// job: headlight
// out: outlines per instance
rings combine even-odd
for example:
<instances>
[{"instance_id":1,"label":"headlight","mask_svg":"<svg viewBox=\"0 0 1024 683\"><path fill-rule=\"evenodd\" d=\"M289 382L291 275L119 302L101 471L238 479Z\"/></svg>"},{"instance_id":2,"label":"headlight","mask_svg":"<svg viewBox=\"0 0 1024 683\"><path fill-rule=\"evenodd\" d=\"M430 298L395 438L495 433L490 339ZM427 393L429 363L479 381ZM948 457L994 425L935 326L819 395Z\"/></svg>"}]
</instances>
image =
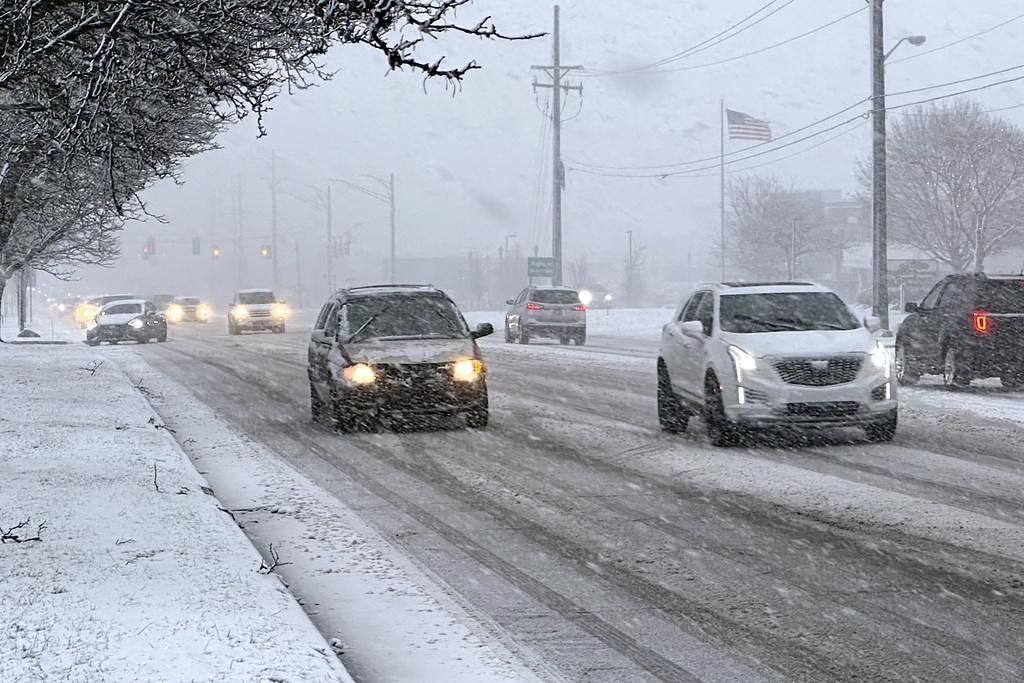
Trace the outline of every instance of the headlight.
<instances>
[{"instance_id":1,"label":"headlight","mask_svg":"<svg viewBox=\"0 0 1024 683\"><path fill-rule=\"evenodd\" d=\"M128 326L136 330L140 329L144 326L144 322L141 319L137 318L128 322Z\"/></svg>"},{"instance_id":2,"label":"headlight","mask_svg":"<svg viewBox=\"0 0 1024 683\"><path fill-rule=\"evenodd\" d=\"M376 379L376 374L373 368L369 365L360 363L354 365L348 366L343 369L343 376L349 383L360 385L372 384Z\"/></svg>"},{"instance_id":3,"label":"headlight","mask_svg":"<svg viewBox=\"0 0 1024 683\"><path fill-rule=\"evenodd\" d=\"M882 371L886 379L889 379L891 371L891 362L889 353L886 347L880 342L876 342L875 348L869 354L870 360L873 366L878 370Z\"/></svg>"},{"instance_id":4,"label":"headlight","mask_svg":"<svg viewBox=\"0 0 1024 683\"><path fill-rule=\"evenodd\" d=\"M454 380L465 382L471 382L476 380L479 376L483 367L482 363L476 359L467 359L455 362L452 366L452 372Z\"/></svg>"},{"instance_id":5,"label":"headlight","mask_svg":"<svg viewBox=\"0 0 1024 683\"><path fill-rule=\"evenodd\" d=\"M90 331L94 329L98 326L98 324L95 319L91 319L93 320L89 320L86 324L86 329Z\"/></svg>"},{"instance_id":6,"label":"headlight","mask_svg":"<svg viewBox=\"0 0 1024 683\"><path fill-rule=\"evenodd\" d=\"M730 345L728 348L728 352L733 362L737 382L743 382L743 372L750 372L756 369L757 365L756 359L749 353L739 347Z\"/></svg>"},{"instance_id":7,"label":"headlight","mask_svg":"<svg viewBox=\"0 0 1024 683\"><path fill-rule=\"evenodd\" d=\"M179 304L171 304L166 310L165 316L172 322L180 322L184 316L184 310Z\"/></svg>"},{"instance_id":8,"label":"headlight","mask_svg":"<svg viewBox=\"0 0 1024 683\"><path fill-rule=\"evenodd\" d=\"M581 303L585 306L589 307L593 299L593 294L588 290L584 289L579 291L578 297Z\"/></svg>"},{"instance_id":9,"label":"headlight","mask_svg":"<svg viewBox=\"0 0 1024 683\"><path fill-rule=\"evenodd\" d=\"M197 307L196 312L197 317L201 319L207 319L210 314L210 310L208 306L204 304L202 304Z\"/></svg>"},{"instance_id":10,"label":"headlight","mask_svg":"<svg viewBox=\"0 0 1024 683\"><path fill-rule=\"evenodd\" d=\"M232 316L238 319L243 319L248 317L248 311L246 307L240 305L232 309Z\"/></svg>"},{"instance_id":11,"label":"headlight","mask_svg":"<svg viewBox=\"0 0 1024 683\"><path fill-rule=\"evenodd\" d=\"M272 313L275 318L282 319L287 317L289 313L289 310L287 306L283 304L277 304L272 308Z\"/></svg>"},{"instance_id":12,"label":"headlight","mask_svg":"<svg viewBox=\"0 0 1024 683\"><path fill-rule=\"evenodd\" d=\"M66 310L66 305L62 303L57 305L57 308L59 312L64 313Z\"/></svg>"}]
</instances>

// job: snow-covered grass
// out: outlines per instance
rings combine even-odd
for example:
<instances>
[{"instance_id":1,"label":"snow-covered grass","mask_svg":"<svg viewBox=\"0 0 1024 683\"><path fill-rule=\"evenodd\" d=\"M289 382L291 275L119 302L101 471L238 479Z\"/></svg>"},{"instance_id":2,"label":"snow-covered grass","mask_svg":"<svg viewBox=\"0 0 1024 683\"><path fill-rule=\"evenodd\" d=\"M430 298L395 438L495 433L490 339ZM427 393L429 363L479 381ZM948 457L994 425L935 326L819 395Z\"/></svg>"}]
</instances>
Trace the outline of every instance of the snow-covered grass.
<instances>
[{"instance_id":1,"label":"snow-covered grass","mask_svg":"<svg viewBox=\"0 0 1024 683\"><path fill-rule=\"evenodd\" d=\"M262 557L224 511L141 394L111 360L101 363L102 354L77 346L0 346L0 527L22 539L38 535L39 541L14 542L10 537L0 547L0 595L3 617L0 633L0 680L350 680L341 663L275 574L260 572ZM26 527L9 531L23 521Z\"/></svg>"}]
</instances>

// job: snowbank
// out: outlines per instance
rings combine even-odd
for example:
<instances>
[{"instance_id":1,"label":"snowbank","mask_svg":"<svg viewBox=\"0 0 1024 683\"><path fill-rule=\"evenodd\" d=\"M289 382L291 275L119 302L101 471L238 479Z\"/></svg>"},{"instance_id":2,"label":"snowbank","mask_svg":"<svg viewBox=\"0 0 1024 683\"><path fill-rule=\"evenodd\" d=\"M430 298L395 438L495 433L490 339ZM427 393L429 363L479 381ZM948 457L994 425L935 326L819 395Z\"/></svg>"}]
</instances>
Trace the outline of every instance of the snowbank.
<instances>
[{"instance_id":1,"label":"snowbank","mask_svg":"<svg viewBox=\"0 0 1024 683\"><path fill-rule=\"evenodd\" d=\"M110 361L99 364L100 354L77 347L5 347L0 347L0 528L24 542L8 538L0 547L0 603L4 617L0 634L0 680L70 679L75 680L351 680L338 660L276 575L260 571L262 558L218 503L139 392Z\"/></svg>"},{"instance_id":2,"label":"snowbank","mask_svg":"<svg viewBox=\"0 0 1024 683\"><path fill-rule=\"evenodd\" d=\"M668 308L618 309L595 309L587 311L588 336L652 337L659 338L663 326L672 316L673 310ZM480 323L489 322L494 326L497 335L503 335L505 311L468 312L463 315L472 328Z\"/></svg>"}]
</instances>

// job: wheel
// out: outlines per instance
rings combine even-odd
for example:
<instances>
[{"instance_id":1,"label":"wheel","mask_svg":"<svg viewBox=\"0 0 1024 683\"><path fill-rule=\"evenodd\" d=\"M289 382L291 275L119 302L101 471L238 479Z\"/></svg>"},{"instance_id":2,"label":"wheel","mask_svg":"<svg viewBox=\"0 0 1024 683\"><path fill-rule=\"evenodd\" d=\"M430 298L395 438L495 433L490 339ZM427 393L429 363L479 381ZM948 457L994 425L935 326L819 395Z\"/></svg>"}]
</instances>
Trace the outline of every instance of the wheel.
<instances>
[{"instance_id":1,"label":"wheel","mask_svg":"<svg viewBox=\"0 0 1024 683\"><path fill-rule=\"evenodd\" d=\"M880 422L867 425L864 428L868 439L873 442L888 442L893 440L897 427L898 416L896 410L892 410L887 418Z\"/></svg>"},{"instance_id":2,"label":"wheel","mask_svg":"<svg viewBox=\"0 0 1024 683\"><path fill-rule=\"evenodd\" d=\"M895 350L895 361L897 380L900 385L905 386L910 386L915 384L919 381L921 374L918 369L911 361L903 340L897 339Z\"/></svg>"},{"instance_id":3,"label":"wheel","mask_svg":"<svg viewBox=\"0 0 1024 683\"><path fill-rule=\"evenodd\" d=\"M157 338L158 343L166 342L167 340L167 332L166 327L165 329L161 331L161 332Z\"/></svg>"},{"instance_id":4,"label":"wheel","mask_svg":"<svg viewBox=\"0 0 1024 683\"><path fill-rule=\"evenodd\" d=\"M506 321L505 328L505 344L511 344L513 340L510 328Z\"/></svg>"},{"instance_id":5,"label":"wheel","mask_svg":"<svg viewBox=\"0 0 1024 683\"><path fill-rule=\"evenodd\" d=\"M576 337L575 342L576 346L581 346L585 344L586 342L586 333L584 333Z\"/></svg>"},{"instance_id":6,"label":"wheel","mask_svg":"<svg viewBox=\"0 0 1024 683\"><path fill-rule=\"evenodd\" d=\"M530 343L530 338L528 330L521 324L520 325L518 335L518 343L525 345Z\"/></svg>"},{"instance_id":7,"label":"wheel","mask_svg":"<svg viewBox=\"0 0 1024 683\"><path fill-rule=\"evenodd\" d=\"M310 400L311 418L314 423L319 423L323 421L325 410L325 405L312 383L310 383Z\"/></svg>"},{"instance_id":8,"label":"wheel","mask_svg":"<svg viewBox=\"0 0 1024 683\"><path fill-rule=\"evenodd\" d=\"M101 343L98 341L93 341L87 340L86 342L88 346L94 347L99 345Z\"/></svg>"},{"instance_id":9,"label":"wheel","mask_svg":"<svg viewBox=\"0 0 1024 683\"><path fill-rule=\"evenodd\" d=\"M956 390L970 385L970 378L966 374L959 350L951 343L947 348L944 355L943 370L943 382L945 387L950 390Z\"/></svg>"},{"instance_id":10,"label":"wheel","mask_svg":"<svg viewBox=\"0 0 1024 683\"><path fill-rule=\"evenodd\" d=\"M670 433L681 433L686 431L689 419L689 411L683 406L672 388L669 375L663 362L659 361L657 371L657 403L659 423L661 430Z\"/></svg>"},{"instance_id":11,"label":"wheel","mask_svg":"<svg viewBox=\"0 0 1024 683\"><path fill-rule=\"evenodd\" d=\"M572 338L563 336L564 337L560 337L560 341L559 339L561 345L569 345Z\"/></svg>"},{"instance_id":12,"label":"wheel","mask_svg":"<svg viewBox=\"0 0 1024 683\"><path fill-rule=\"evenodd\" d=\"M705 380L705 396L704 419L709 438L713 446L721 447L728 447L737 444L739 434L736 425L730 421L725 413L720 384L714 374L709 372Z\"/></svg>"},{"instance_id":13,"label":"wheel","mask_svg":"<svg viewBox=\"0 0 1024 683\"><path fill-rule=\"evenodd\" d=\"M1001 384L1004 388L1013 390L1018 389L1024 384L1024 373L1018 373L1016 374L1005 374L1000 377Z\"/></svg>"},{"instance_id":14,"label":"wheel","mask_svg":"<svg viewBox=\"0 0 1024 683\"><path fill-rule=\"evenodd\" d=\"M285 326L283 325L279 325L281 326L274 327L272 331L276 334L281 334L285 333Z\"/></svg>"},{"instance_id":15,"label":"wheel","mask_svg":"<svg viewBox=\"0 0 1024 683\"><path fill-rule=\"evenodd\" d=\"M229 323L228 331L230 335L236 336L241 334L241 330L235 324Z\"/></svg>"},{"instance_id":16,"label":"wheel","mask_svg":"<svg viewBox=\"0 0 1024 683\"><path fill-rule=\"evenodd\" d=\"M152 339L149 337L141 337L137 340L139 344L147 344Z\"/></svg>"},{"instance_id":17,"label":"wheel","mask_svg":"<svg viewBox=\"0 0 1024 683\"><path fill-rule=\"evenodd\" d=\"M111 345L116 345L119 343L118 340L109 340L108 344L109 343Z\"/></svg>"}]
</instances>

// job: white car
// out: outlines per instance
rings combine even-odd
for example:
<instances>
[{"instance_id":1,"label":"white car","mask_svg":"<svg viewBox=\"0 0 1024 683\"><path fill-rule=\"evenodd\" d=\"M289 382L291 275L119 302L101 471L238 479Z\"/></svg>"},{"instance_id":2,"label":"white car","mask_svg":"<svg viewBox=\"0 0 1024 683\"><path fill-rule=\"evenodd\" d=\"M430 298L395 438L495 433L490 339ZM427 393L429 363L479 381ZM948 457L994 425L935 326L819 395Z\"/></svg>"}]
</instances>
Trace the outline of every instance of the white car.
<instances>
[{"instance_id":1,"label":"white car","mask_svg":"<svg viewBox=\"0 0 1024 683\"><path fill-rule=\"evenodd\" d=\"M897 425L896 381L889 353L868 329L868 323L860 324L842 300L829 289L809 283L721 283L700 287L678 308L672 320L663 327L658 364L658 414L663 431L684 432L691 414L703 414L711 441L718 446L732 445L745 431L782 426L863 427L871 441L891 441Z\"/></svg>"},{"instance_id":2,"label":"white car","mask_svg":"<svg viewBox=\"0 0 1024 683\"><path fill-rule=\"evenodd\" d=\"M286 321L290 314L290 310L284 302L276 297L273 291L264 289L248 289L238 291L229 305L228 320L228 330L230 335L239 335L244 331L269 330L275 333L284 333L286 328Z\"/></svg>"}]
</instances>

